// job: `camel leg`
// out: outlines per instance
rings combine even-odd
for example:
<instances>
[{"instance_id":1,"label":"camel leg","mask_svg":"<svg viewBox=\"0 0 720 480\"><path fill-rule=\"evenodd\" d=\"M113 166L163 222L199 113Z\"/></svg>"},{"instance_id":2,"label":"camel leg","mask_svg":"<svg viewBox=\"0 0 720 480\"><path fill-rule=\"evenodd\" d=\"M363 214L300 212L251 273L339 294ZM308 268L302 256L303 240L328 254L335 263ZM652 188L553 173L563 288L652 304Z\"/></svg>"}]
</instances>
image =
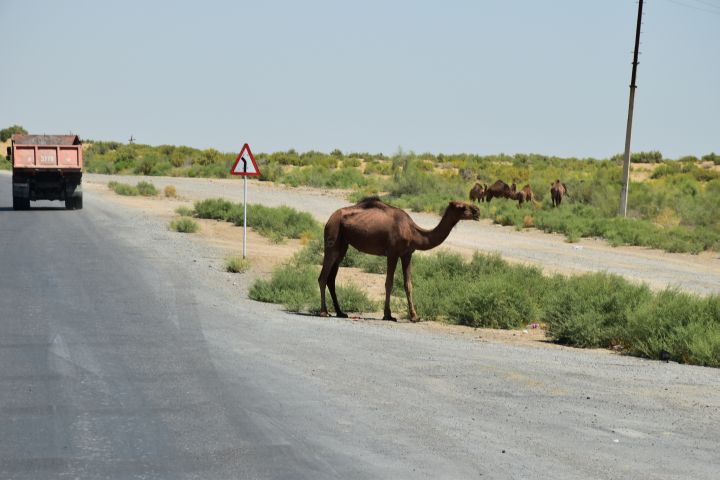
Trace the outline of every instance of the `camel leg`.
<instances>
[{"instance_id":1,"label":"camel leg","mask_svg":"<svg viewBox=\"0 0 720 480\"><path fill-rule=\"evenodd\" d=\"M393 255L388 255L387 260L387 273L385 285L386 295L385 303L384 308L384 315L383 320L396 321L396 318L392 317L390 307L390 297L393 285L394 275L398 260L398 257Z\"/></svg>"},{"instance_id":2,"label":"camel leg","mask_svg":"<svg viewBox=\"0 0 720 480\"><path fill-rule=\"evenodd\" d=\"M407 254L402 257L401 256L404 280L404 287L406 294L408 305L408 311L410 322L416 322L419 320L415 309L412 294L411 264L412 254Z\"/></svg>"},{"instance_id":3,"label":"camel leg","mask_svg":"<svg viewBox=\"0 0 720 480\"><path fill-rule=\"evenodd\" d=\"M349 316L342 311L339 305L336 294L335 283L340 264L342 261L347 251L348 247L349 246L345 245L340 247L338 258L331 268L329 274L327 286L336 312L336 316L340 318L346 318Z\"/></svg>"},{"instance_id":4,"label":"camel leg","mask_svg":"<svg viewBox=\"0 0 720 480\"><path fill-rule=\"evenodd\" d=\"M339 251L336 246L335 248L325 250L323 261L323 265L318 280L321 297L321 306L319 316L324 317L328 316L326 301L326 292L325 292L332 269L336 263L339 265ZM334 295L333 298L335 300Z\"/></svg>"}]
</instances>

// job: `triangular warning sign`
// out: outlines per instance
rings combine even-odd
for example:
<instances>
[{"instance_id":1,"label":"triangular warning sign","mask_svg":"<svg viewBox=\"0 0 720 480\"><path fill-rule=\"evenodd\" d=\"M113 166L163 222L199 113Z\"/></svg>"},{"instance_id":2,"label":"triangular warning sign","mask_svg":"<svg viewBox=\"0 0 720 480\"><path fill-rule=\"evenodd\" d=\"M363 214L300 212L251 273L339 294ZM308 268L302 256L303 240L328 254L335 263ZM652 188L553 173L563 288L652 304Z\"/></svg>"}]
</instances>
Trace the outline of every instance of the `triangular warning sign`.
<instances>
[{"instance_id":1,"label":"triangular warning sign","mask_svg":"<svg viewBox=\"0 0 720 480\"><path fill-rule=\"evenodd\" d=\"M230 172L232 175L247 176L259 176L260 172L256 162L247 142L242 148L233 165Z\"/></svg>"}]
</instances>

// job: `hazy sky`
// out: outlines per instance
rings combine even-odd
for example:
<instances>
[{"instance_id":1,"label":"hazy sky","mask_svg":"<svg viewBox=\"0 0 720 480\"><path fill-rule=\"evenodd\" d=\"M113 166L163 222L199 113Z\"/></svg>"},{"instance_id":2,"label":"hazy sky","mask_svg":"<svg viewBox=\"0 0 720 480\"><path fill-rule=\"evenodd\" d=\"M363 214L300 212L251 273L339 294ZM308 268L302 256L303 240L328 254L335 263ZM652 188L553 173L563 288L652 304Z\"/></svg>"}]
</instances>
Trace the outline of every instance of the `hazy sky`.
<instances>
[{"instance_id":1,"label":"hazy sky","mask_svg":"<svg viewBox=\"0 0 720 480\"><path fill-rule=\"evenodd\" d=\"M604 157L623 151L637 5L633 0L317 1L62 1L0 0L1 65L0 70L0 129L18 122L32 133L76 133L84 138L126 141L132 135L141 143L186 145L235 152L247 141L255 152L311 149L393 153L398 150L440 153L536 153L565 156ZM658 149L668 158L720 151L720 0L650 0L645 6L632 150Z\"/></svg>"}]
</instances>

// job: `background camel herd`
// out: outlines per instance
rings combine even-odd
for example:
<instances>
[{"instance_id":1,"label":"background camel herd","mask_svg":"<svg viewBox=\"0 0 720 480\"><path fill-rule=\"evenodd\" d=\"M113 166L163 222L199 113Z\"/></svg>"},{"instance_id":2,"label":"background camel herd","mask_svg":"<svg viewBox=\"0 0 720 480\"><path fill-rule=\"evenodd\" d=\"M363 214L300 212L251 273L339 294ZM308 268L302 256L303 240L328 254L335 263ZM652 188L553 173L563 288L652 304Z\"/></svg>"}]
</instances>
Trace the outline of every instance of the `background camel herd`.
<instances>
[{"instance_id":1,"label":"background camel herd","mask_svg":"<svg viewBox=\"0 0 720 480\"><path fill-rule=\"evenodd\" d=\"M529 184L526 184L521 190L517 190L515 182L510 185L501 180L498 180L490 186L478 182L471 188L469 195L469 199L474 202L489 202L494 198L504 198L518 201L518 205L532 201L533 197L533 193ZM567 194L567 187L558 179L551 184L550 190L553 207L558 207L562 200L563 196Z\"/></svg>"}]
</instances>

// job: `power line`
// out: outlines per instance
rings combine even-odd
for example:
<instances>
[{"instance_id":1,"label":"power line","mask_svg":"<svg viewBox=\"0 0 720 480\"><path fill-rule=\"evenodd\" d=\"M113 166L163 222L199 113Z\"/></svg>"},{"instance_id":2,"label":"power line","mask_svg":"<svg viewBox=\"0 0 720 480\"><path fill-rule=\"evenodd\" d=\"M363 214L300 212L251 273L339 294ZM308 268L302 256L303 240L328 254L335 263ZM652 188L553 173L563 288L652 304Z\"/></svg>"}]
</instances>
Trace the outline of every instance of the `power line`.
<instances>
[{"instance_id":1,"label":"power line","mask_svg":"<svg viewBox=\"0 0 720 480\"><path fill-rule=\"evenodd\" d=\"M709 6L713 8L720 9L720 4L717 4L713 3L703 0L692 0L694 1L701 4Z\"/></svg>"},{"instance_id":2,"label":"power line","mask_svg":"<svg viewBox=\"0 0 720 480\"><path fill-rule=\"evenodd\" d=\"M674 4L682 7L691 9L708 13L716 15L720 15L720 10L714 10L702 7L696 6L681 2L677 0L665 0ZM707 2L702 2L705 4ZM700 0L695 0L698 1Z\"/></svg>"}]
</instances>

